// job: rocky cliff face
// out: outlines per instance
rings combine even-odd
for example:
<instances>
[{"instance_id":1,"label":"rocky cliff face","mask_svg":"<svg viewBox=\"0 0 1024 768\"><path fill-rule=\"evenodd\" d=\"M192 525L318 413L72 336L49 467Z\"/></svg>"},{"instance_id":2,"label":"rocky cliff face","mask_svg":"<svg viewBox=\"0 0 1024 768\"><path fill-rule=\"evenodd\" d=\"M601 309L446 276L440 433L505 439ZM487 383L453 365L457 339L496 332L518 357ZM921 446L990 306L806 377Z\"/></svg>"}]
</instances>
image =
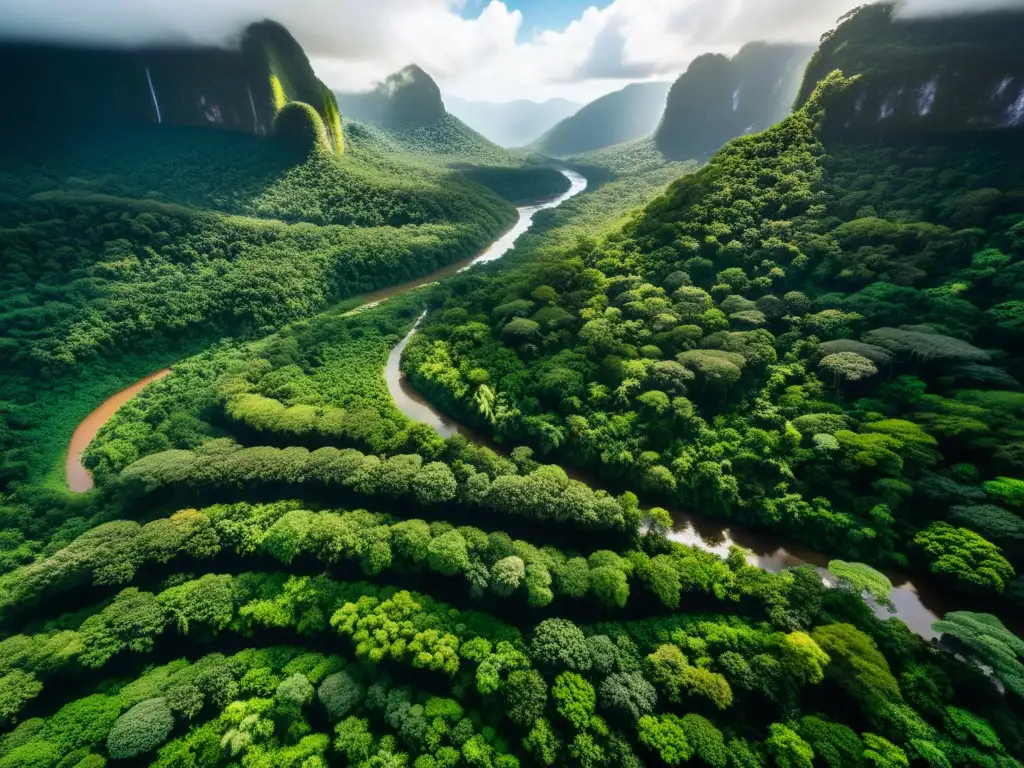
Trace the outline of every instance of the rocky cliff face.
<instances>
[{"instance_id":1,"label":"rocky cliff face","mask_svg":"<svg viewBox=\"0 0 1024 768\"><path fill-rule=\"evenodd\" d=\"M807 71L799 99L806 100L818 82L836 68L848 76L858 76L857 82L827 102L828 129L839 134L942 133L1024 130L1024 12L994 12L934 18L901 19L892 5L877 5L860 8L845 18L837 29L825 36Z\"/></svg>"},{"instance_id":2,"label":"rocky cliff face","mask_svg":"<svg viewBox=\"0 0 1024 768\"><path fill-rule=\"evenodd\" d=\"M804 68L813 51L813 46L759 43L750 43L732 58L714 54L697 57L669 91L664 117L654 137L659 147L666 155L676 159L701 158L716 151L725 143L738 136L763 130L788 115L799 89Z\"/></svg>"},{"instance_id":3,"label":"rocky cliff face","mask_svg":"<svg viewBox=\"0 0 1024 768\"><path fill-rule=\"evenodd\" d=\"M323 123L322 132L332 149L342 150L341 119L333 93L317 79L302 48L284 27L269 21L251 25L243 32L238 48L148 47L133 49L98 49L11 43L0 45L0 67L6 74L0 81L0 98L12 119L0 121L0 134L74 132L146 123L212 127L264 135L273 133L276 116L292 101L311 105Z\"/></svg>"},{"instance_id":4,"label":"rocky cliff face","mask_svg":"<svg viewBox=\"0 0 1024 768\"><path fill-rule=\"evenodd\" d=\"M363 93L337 93L338 100L346 114L357 120L377 124L393 131L431 125L443 119L447 114L439 88L433 79L417 65L411 65L391 75L371 91Z\"/></svg>"}]
</instances>

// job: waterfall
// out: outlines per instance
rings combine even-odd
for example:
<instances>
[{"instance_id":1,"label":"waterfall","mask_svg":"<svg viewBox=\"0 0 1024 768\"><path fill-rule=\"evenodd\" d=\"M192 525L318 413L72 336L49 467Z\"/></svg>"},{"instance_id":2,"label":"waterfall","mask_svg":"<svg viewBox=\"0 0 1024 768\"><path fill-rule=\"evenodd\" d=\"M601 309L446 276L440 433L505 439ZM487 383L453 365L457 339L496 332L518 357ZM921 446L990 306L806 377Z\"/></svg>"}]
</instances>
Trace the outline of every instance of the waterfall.
<instances>
[{"instance_id":1,"label":"waterfall","mask_svg":"<svg viewBox=\"0 0 1024 768\"><path fill-rule=\"evenodd\" d=\"M732 108L735 113L738 110L740 102L740 95L742 86L735 90L732 99Z\"/></svg>"},{"instance_id":2,"label":"waterfall","mask_svg":"<svg viewBox=\"0 0 1024 768\"><path fill-rule=\"evenodd\" d=\"M1017 98L1009 107L1007 111L1007 118L1006 127L1018 127L1024 125L1024 88L1022 88Z\"/></svg>"},{"instance_id":3,"label":"waterfall","mask_svg":"<svg viewBox=\"0 0 1024 768\"><path fill-rule=\"evenodd\" d=\"M259 120L255 105L251 87L247 85L247 91L254 120L254 133L258 135L260 126L259 124Z\"/></svg>"},{"instance_id":4,"label":"waterfall","mask_svg":"<svg viewBox=\"0 0 1024 768\"><path fill-rule=\"evenodd\" d=\"M156 114L157 122L158 124L162 123L162 117L157 97L151 76L150 69L146 67L145 71L152 99Z\"/></svg>"},{"instance_id":5,"label":"waterfall","mask_svg":"<svg viewBox=\"0 0 1024 768\"><path fill-rule=\"evenodd\" d=\"M919 90L919 94L917 104L917 111L919 116L923 117L930 114L936 100L938 87L936 78L923 85Z\"/></svg>"}]
</instances>

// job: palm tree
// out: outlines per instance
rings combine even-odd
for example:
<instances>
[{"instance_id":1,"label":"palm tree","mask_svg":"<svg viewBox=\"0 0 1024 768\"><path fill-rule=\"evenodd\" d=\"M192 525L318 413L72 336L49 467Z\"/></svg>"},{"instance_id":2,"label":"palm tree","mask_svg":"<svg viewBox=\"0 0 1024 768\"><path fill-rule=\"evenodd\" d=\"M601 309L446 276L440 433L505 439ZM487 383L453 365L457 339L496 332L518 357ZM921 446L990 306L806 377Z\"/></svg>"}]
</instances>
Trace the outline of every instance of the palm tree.
<instances>
[{"instance_id":1,"label":"palm tree","mask_svg":"<svg viewBox=\"0 0 1024 768\"><path fill-rule=\"evenodd\" d=\"M474 399L479 413L491 424L495 424L495 415L494 408L496 397L494 392L487 384L481 384L477 390Z\"/></svg>"}]
</instances>

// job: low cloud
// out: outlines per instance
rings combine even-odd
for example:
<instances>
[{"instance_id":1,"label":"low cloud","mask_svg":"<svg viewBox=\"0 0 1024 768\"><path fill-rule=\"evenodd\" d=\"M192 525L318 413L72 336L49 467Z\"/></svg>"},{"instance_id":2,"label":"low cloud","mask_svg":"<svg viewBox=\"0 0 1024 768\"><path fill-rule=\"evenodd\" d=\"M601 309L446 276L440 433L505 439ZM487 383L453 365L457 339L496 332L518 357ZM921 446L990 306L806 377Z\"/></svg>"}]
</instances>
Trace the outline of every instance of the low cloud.
<instances>
[{"instance_id":1,"label":"low cloud","mask_svg":"<svg viewBox=\"0 0 1024 768\"><path fill-rule=\"evenodd\" d=\"M348 90L365 88L406 64L417 63L435 77L447 92L464 97L502 100L564 96L583 101L623 86L625 80L675 77L694 57L706 52L732 53L751 40L812 42L863 0L614 0L603 9L589 8L563 30L543 30L524 41L520 34L525 18L499 0L475 3L481 10L469 19L460 13L470 0L0 0L0 35L81 44L134 45L158 43L228 44L247 23L270 17L286 25L305 48L319 74L330 86ZM945 13L977 7L1022 7L1024 0L907 0L906 14Z\"/></svg>"},{"instance_id":2,"label":"low cloud","mask_svg":"<svg viewBox=\"0 0 1024 768\"><path fill-rule=\"evenodd\" d=\"M1024 10L1024 0L904 0L900 9L900 15L906 17L913 17L947 15L959 14L967 12L999 11L1004 10Z\"/></svg>"}]
</instances>

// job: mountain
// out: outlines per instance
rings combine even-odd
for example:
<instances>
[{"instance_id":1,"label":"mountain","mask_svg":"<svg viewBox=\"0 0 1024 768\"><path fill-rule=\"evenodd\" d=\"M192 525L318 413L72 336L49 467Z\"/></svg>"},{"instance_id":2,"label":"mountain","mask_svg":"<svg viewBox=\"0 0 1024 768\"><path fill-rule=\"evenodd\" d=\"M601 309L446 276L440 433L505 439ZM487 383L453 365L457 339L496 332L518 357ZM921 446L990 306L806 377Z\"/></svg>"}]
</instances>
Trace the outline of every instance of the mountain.
<instances>
[{"instance_id":1,"label":"mountain","mask_svg":"<svg viewBox=\"0 0 1024 768\"><path fill-rule=\"evenodd\" d=\"M655 135L656 143L665 154L676 159L701 158L715 151L734 137L760 131L776 123L788 114L799 89L804 68L814 51L811 45L756 43L747 44L731 59L719 54L706 54L695 59L684 74L674 83L668 95L664 116Z\"/></svg>"},{"instance_id":2,"label":"mountain","mask_svg":"<svg viewBox=\"0 0 1024 768\"><path fill-rule=\"evenodd\" d=\"M992 131L1024 129L1024 62L1020 42L1024 37L1024 11L1008 11L933 18L899 18L893 4L865 6L850 14L836 30L824 38L821 47L810 63L800 95L801 103L809 97L818 82L836 68L859 79L829 104L830 126L836 130L867 132L931 132Z\"/></svg>"},{"instance_id":3,"label":"mountain","mask_svg":"<svg viewBox=\"0 0 1024 768\"><path fill-rule=\"evenodd\" d=\"M303 49L283 26L269 20L247 26L237 48L151 46L127 49L106 49L12 42L0 44L0 66L5 72L18 74L0 79L0 99L15 119L0 121L0 135L78 134L85 130L102 130L149 123L211 127L267 136L279 127L285 132L308 130L340 152L343 146L340 114L333 94L315 75Z\"/></svg>"},{"instance_id":4,"label":"mountain","mask_svg":"<svg viewBox=\"0 0 1024 768\"><path fill-rule=\"evenodd\" d=\"M416 65L411 65L389 77L369 92L336 94L347 119L359 121L356 125L349 123L350 133L361 143L374 146L386 152L415 156L420 161L453 169L472 180L489 187L508 200L519 203L557 196L568 189L569 183L565 176L553 168L545 158L512 152L494 143L446 111L438 86L430 76Z\"/></svg>"},{"instance_id":5,"label":"mountain","mask_svg":"<svg viewBox=\"0 0 1024 768\"><path fill-rule=\"evenodd\" d=\"M560 121L572 115L580 109L580 104L564 99L552 99L542 102L519 100L502 103L468 100L447 96L445 102L449 111L473 129L499 145L507 147L520 147L531 143Z\"/></svg>"},{"instance_id":6,"label":"mountain","mask_svg":"<svg viewBox=\"0 0 1024 768\"><path fill-rule=\"evenodd\" d=\"M562 157L595 150L642 138L651 134L657 126L664 109L666 96L670 87L668 83L636 83L595 100L555 126L534 143L532 148L547 155Z\"/></svg>"},{"instance_id":7,"label":"mountain","mask_svg":"<svg viewBox=\"0 0 1024 768\"><path fill-rule=\"evenodd\" d=\"M378 124L388 129L399 130L417 126L431 124L443 118L446 113L440 90L434 80L418 66L413 64L391 75L369 92L361 93L336 93L343 114L359 121Z\"/></svg>"}]
</instances>

